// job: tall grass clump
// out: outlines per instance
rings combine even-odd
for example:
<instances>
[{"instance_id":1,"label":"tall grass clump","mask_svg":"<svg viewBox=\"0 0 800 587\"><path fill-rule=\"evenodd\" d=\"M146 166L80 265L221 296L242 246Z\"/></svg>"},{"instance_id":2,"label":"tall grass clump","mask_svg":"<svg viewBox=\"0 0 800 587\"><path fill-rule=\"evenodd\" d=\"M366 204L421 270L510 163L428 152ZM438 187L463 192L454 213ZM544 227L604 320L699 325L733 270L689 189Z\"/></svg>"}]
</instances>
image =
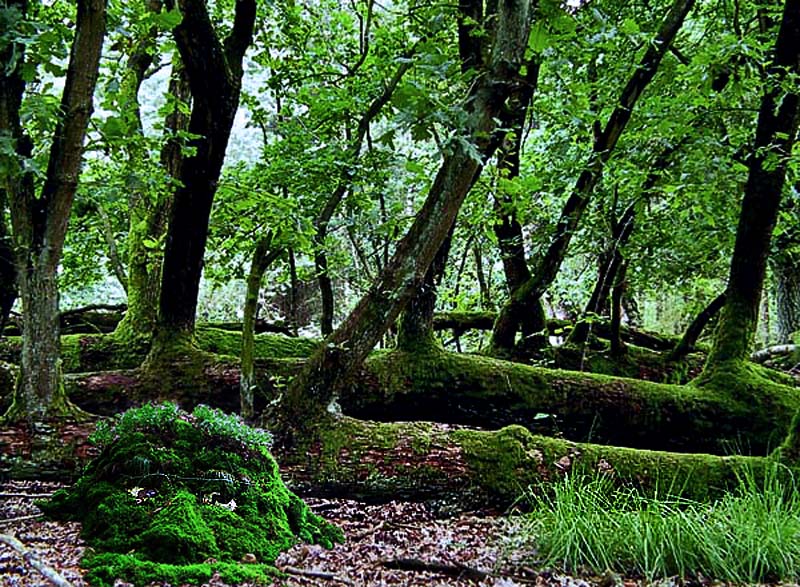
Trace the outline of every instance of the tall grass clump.
<instances>
[{"instance_id":1,"label":"tall grass clump","mask_svg":"<svg viewBox=\"0 0 800 587\"><path fill-rule=\"evenodd\" d=\"M545 491L531 493L532 509L525 530L536 544L541 564L570 572L584 570L598 574L609 570L653 579L678 575L683 577L701 575L718 580L736 582L797 581L800 577L800 496L788 472L777 465L761 478L748 474L740 478L736 487L717 500L705 503L683 499L678 495L644 496L635 489L615 487L610 479L597 476L568 476Z\"/></svg>"}]
</instances>

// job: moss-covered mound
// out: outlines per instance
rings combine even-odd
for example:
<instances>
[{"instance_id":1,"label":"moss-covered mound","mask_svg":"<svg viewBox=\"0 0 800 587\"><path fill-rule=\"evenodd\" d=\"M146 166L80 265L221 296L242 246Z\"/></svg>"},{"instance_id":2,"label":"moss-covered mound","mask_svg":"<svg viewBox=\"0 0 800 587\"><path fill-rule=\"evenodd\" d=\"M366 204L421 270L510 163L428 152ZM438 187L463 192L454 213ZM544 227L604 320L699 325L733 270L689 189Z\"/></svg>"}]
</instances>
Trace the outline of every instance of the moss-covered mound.
<instances>
[{"instance_id":1,"label":"moss-covered mound","mask_svg":"<svg viewBox=\"0 0 800 587\"><path fill-rule=\"evenodd\" d=\"M157 579L175 584L205 582L217 571L226 582L265 581L275 570L270 566L281 552L299 540L330 546L343 538L342 532L311 512L301 499L288 490L280 478L277 464L269 451L269 434L243 425L237 418L201 405L189 414L170 404L146 406L124 413L115 424L99 427L95 437L103 450L71 489L58 491L43 508L52 517L81 521L85 538L94 551L83 559L89 583L95 587L111 586L117 577L141 586Z\"/></svg>"}]
</instances>

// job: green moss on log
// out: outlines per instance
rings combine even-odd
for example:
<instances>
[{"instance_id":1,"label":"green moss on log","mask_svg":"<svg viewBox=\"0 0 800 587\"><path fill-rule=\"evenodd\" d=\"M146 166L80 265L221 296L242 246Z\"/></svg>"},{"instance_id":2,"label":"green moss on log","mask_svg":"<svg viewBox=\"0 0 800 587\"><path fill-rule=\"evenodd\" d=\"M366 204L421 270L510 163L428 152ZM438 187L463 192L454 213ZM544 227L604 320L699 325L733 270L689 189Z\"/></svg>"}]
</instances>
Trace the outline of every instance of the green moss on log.
<instances>
[{"instance_id":1,"label":"green moss on log","mask_svg":"<svg viewBox=\"0 0 800 587\"><path fill-rule=\"evenodd\" d=\"M748 370L713 384L668 385L601 375L539 368L484 357L442 352L418 354L392 352L377 354L369 359L361 380L340 400L347 414L357 417L382 420L446 419L449 423L488 427L497 427L514 423L524 425L534 432L551 435L559 434L576 441L590 441L640 448L724 454L737 451L766 454L783 440L792 418L800 405L800 391L777 384Z\"/></svg>"},{"instance_id":2,"label":"green moss on log","mask_svg":"<svg viewBox=\"0 0 800 587\"><path fill-rule=\"evenodd\" d=\"M314 514L282 483L276 463L268 450L268 434L249 428L234 418L201 405L190 415L171 404L149 405L125 413L113 428L99 428L96 438L105 445L100 455L90 463L81 479L70 489L60 491L42 508L53 517L82 521L84 537L97 554L84 559L88 582L99 587L109 586L119 577L140 585L167 579L176 583L205 582L216 571L227 581L264 580L274 572L271 566L278 554L300 540L328 546L344 539L341 531ZM241 565L244 556L253 557L259 564Z\"/></svg>"},{"instance_id":3,"label":"green moss on log","mask_svg":"<svg viewBox=\"0 0 800 587\"><path fill-rule=\"evenodd\" d=\"M636 488L644 494L679 494L687 498L705 500L721 495L747 474L758 480L778 462L774 457L722 456L653 451L575 442L532 434L522 426L509 426L496 431L461 429L434 423L378 423L343 417L331 417L318 423L312 435L296 446L280 454L282 465L295 482L307 490L325 495L347 495L366 500L386 499L391 497L431 500L437 504L458 509L496 505L504 507L516 502L527 490L544 491L553 481L573 472L596 472L607 476L621 486ZM796 461L783 460L788 465L779 469L788 477L797 474Z\"/></svg>"}]
</instances>

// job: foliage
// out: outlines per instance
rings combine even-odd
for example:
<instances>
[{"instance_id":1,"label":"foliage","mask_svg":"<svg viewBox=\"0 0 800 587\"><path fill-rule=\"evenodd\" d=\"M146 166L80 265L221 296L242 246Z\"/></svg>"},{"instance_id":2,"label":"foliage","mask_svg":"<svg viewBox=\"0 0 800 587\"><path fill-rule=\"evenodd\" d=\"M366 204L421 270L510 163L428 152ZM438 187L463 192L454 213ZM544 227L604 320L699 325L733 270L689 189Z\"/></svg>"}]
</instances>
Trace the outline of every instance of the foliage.
<instances>
[{"instance_id":1,"label":"foliage","mask_svg":"<svg viewBox=\"0 0 800 587\"><path fill-rule=\"evenodd\" d=\"M710 503L703 503L680 498L680 487L665 487L656 497L644 497L633 489L615 488L609 479L602 476L571 475L558 482L546 493L531 496L533 508L526 529L536 544L545 563L569 571L585 569L599 574L609 570L643 576L650 580L675 575L682 577L703 576L739 583L753 583L797 580L800 567L800 543L796 540L800 529L800 495L794 483L785 485L774 464L772 471L758 482L753 475L743 474L733 491Z\"/></svg>"},{"instance_id":2,"label":"foliage","mask_svg":"<svg viewBox=\"0 0 800 587\"><path fill-rule=\"evenodd\" d=\"M90 583L100 586L109 585L120 576L141 586L154 579L174 578L176 582L203 582L216 572L230 582L247 579L264 581L275 571L269 566L279 553L299 539L328 546L343 539L341 531L314 514L281 481L276 463L269 452L270 435L265 431L247 427L239 419L201 405L190 414L170 404L144 406L121 415L113 425L100 425L93 439L104 447L72 488L60 491L42 508L55 517L82 521L84 536L95 551L84 559ZM244 556L254 555L259 564L241 564Z\"/></svg>"}]
</instances>

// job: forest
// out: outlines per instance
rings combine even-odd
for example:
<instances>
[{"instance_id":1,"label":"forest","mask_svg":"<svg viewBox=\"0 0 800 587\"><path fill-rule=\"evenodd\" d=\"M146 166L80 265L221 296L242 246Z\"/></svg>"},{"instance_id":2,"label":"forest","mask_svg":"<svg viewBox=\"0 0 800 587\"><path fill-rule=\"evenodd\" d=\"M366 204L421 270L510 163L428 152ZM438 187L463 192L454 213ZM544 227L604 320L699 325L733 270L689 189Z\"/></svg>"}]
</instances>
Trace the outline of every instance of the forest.
<instances>
[{"instance_id":1,"label":"forest","mask_svg":"<svg viewBox=\"0 0 800 587\"><path fill-rule=\"evenodd\" d=\"M272 0L4 0L0 10L0 482L8 499L48 487L33 517L81 522L87 585L106 586L121 578L134 584L264 584L295 573L294 584L411 584L280 566L278 556L300 540L330 548L365 531L323 519L325 508L347 498L361 511L386 503L421 504L436 516L478 511L556 513L569 502L586 525L569 524L578 554L544 538L542 523L521 532L535 541L539 567L600 577L605 587L660 576L741 582L800 580L800 494L793 484L800 462L800 161L795 145L800 119L800 0L457 0ZM583 550L604 523L599 515L626 494L622 520L646 510L645 531L684 520L663 534L689 536L691 512L719 511L744 485L780 502L766 511L787 510L783 538L773 545L756 522L747 573L714 566L725 557L690 559L686 544L660 547L655 557ZM503 573L403 558L392 568L485 585L528 584L535 561ZM60 586L71 584L13 537L14 507L0 506L0 542L24 558L34 576ZM735 553L728 535L727 557L744 567L749 555ZM714 524L696 522L699 535Z\"/></svg>"}]
</instances>

